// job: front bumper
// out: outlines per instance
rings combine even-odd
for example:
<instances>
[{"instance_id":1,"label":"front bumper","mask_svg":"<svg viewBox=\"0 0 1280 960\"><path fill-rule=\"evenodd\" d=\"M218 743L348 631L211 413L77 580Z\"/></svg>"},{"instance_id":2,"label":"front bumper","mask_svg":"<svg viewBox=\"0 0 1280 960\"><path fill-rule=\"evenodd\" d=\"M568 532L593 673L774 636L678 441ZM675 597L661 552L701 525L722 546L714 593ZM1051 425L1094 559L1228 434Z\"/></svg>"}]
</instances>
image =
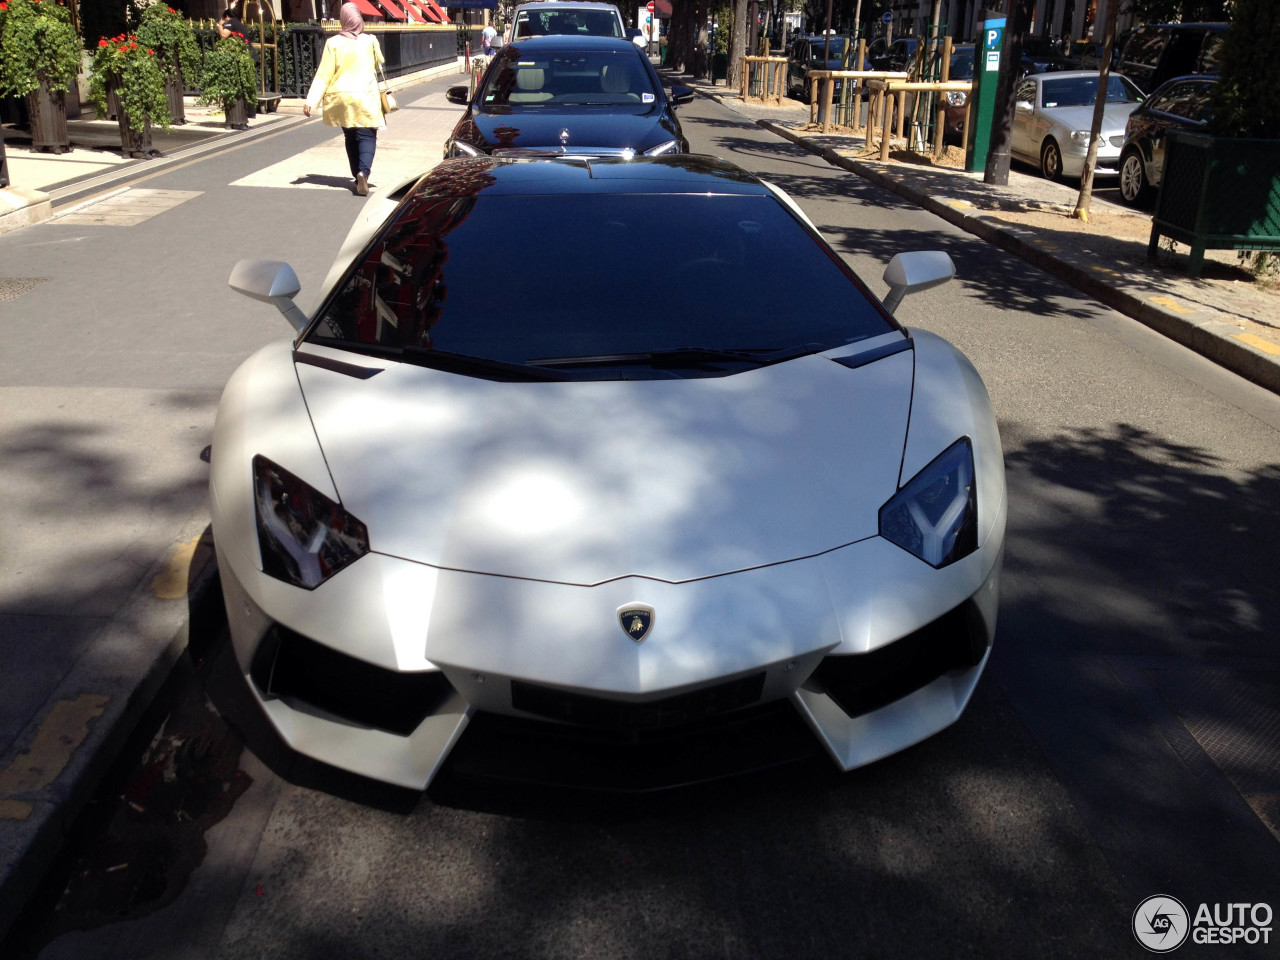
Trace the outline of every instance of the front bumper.
<instances>
[{"instance_id":1,"label":"front bumper","mask_svg":"<svg viewBox=\"0 0 1280 960\"><path fill-rule=\"evenodd\" d=\"M839 767L849 770L919 742L957 720L978 682L995 632L1004 508L981 550L938 571L875 537L819 557L677 585L635 578L582 587L446 571L371 553L311 592L266 577L235 550L218 550L232 643L250 689L283 739L296 751L345 770L409 788L425 789L477 715L514 724L535 741L584 737L610 753L620 744L703 736L711 728L750 728L752 720L785 705L806 724ZM643 643L632 642L618 624L616 610L639 600L656 608L653 630ZM733 766L768 765L775 754L760 740L758 752L747 747ZM689 782L687 769L673 782Z\"/></svg>"}]
</instances>

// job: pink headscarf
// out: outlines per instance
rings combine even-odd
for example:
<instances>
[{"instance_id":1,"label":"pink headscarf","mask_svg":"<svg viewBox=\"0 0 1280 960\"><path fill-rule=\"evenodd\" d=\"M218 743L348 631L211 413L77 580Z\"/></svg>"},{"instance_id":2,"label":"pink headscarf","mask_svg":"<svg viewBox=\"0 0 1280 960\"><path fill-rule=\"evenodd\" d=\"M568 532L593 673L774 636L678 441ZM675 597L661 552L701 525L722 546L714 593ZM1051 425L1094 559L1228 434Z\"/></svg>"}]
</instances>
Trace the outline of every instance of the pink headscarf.
<instances>
[{"instance_id":1,"label":"pink headscarf","mask_svg":"<svg viewBox=\"0 0 1280 960\"><path fill-rule=\"evenodd\" d=\"M347 2L340 7L340 20L341 30L339 35L352 39L361 34L364 28L363 16L355 3Z\"/></svg>"}]
</instances>

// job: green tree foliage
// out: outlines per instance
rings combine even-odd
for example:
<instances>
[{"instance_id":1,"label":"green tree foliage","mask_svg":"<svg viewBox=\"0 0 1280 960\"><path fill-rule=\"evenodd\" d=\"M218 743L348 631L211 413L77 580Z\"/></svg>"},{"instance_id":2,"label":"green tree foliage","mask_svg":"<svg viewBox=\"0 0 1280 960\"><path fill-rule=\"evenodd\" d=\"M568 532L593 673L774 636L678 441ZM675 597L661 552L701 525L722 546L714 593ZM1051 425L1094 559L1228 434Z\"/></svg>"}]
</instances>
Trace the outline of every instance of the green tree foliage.
<instances>
[{"instance_id":1,"label":"green tree foliage","mask_svg":"<svg viewBox=\"0 0 1280 960\"><path fill-rule=\"evenodd\" d=\"M1224 40L1219 83L1214 88L1213 132L1221 136L1261 138L1280 138L1280 59L1280 4L1273 0L1235 0L1230 26Z\"/></svg>"},{"instance_id":2,"label":"green tree foliage","mask_svg":"<svg viewBox=\"0 0 1280 960\"><path fill-rule=\"evenodd\" d=\"M0 94L23 96L37 89L43 81L56 91L66 91L74 84L80 65L81 43L72 25L68 11L51 0L8 0L0 4L4 9L0 17Z\"/></svg>"},{"instance_id":3,"label":"green tree foliage","mask_svg":"<svg viewBox=\"0 0 1280 960\"><path fill-rule=\"evenodd\" d=\"M218 105L225 110L241 96L251 105L257 104L257 72L253 58L245 41L235 35L220 40L205 55L201 76L200 103Z\"/></svg>"},{"instance_id":4,"label":"green tree foliage","mask_svg":"<svg viewBox=\"0 0 1280 960\"><path fill-rule=\"evenodd\" d=\"M91 68L90 97L100 115L108 115L107 86L113 87L119 97L129 129L140 133L148 123L167 128L170 124L163 72L155 50L141 43L135 35L121 34L109 39L99 39Z\"/></svg>"},{"instance_id":5,"label":"green tree foliage","mask_svg":"<svg viewBox=\"0 0 1280 960\"><path fill-rule=\"evenodd\" d=\"M180 76L192 85L198 85L202 58L200 49L189 23L178 10L159 1L147 8L143 13L137 31L138 42L154 50L159 63L168 78L176 80Z\"/></svg>"}]
</instances>

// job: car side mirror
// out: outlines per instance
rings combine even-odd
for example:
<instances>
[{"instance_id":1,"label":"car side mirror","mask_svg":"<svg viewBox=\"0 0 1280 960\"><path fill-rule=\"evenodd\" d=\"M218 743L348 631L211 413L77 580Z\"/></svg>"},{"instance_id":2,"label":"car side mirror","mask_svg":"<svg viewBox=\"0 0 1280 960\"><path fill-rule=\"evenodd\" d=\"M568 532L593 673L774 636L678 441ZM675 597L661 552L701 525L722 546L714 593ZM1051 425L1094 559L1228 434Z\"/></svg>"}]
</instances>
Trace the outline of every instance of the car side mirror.
<instances>
[{"instance_id":1,"label":"car side mirror","mask_svg":"<svg viewBox=\"0 0 1280 960\"><path fill-rule=\"evenodd\" d=\"M643 31L637 28L630 28L627 32L630 40L638 47L642 49L647 48L647 43Z\"/></svg>"},{"instance_id":2,"label":"car side mirror","mask_svg":"<svg viewBox=\"0 0 1280 960\"><path fill-rule=\"evenodd\" d=\"M694 88L686 85L676 84L670 88L669 101L673 106L690 103L694 98Z\"/></svg>"},{"instance_id":3,"label":"car side mirror","mask_svg":"<svg viewBox=\"0 0 1280 960\"><path fill-rule=\"evenodd\" d=\"M954 264L949 255L942 251L917 251L896 254L884 271L883 279L889 286L889 293L882 301L888 313L893 314L906 295L921 292L951 280L955 274Z\"/></svg>"},{"instance_id":4,"label":"car side mirror","mask_svg":"<svg viewBox=\"0 0 1280 960\"><path fill-rule=\"evenodd\" d=\"M469 103L470 93L470 88L466 85L450 86L446 91L446 98L449 102L465 106Z\"/></svg>"},{"instance_id":5,"label":"car side mirror","mask_svg":"<svg viewBox=\"0 0 1280 960\"><path fill-rule=\"evenodd\" d=\"M292 299L301 289L300 282L289 264L278 261L248 259L239 261L232 270L228 282L232 289L253 299L273 304L297 331L301 332L307 327L309 320Z\"/></svg>"}]
</instances>

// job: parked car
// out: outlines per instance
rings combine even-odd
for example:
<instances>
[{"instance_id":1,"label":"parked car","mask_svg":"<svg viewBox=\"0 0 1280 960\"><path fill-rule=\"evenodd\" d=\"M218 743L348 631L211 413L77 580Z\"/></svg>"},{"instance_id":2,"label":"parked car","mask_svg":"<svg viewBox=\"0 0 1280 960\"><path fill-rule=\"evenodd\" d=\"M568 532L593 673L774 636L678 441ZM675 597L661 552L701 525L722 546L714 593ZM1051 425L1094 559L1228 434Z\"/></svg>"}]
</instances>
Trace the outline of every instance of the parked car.
<instances>
[{"instance_id":1,"label":"parked car","mask_svg":"<svg viewBox=\"0 0 1280 960\"><path fill-rule=\"evenodd\" d=\"M1149 93L1173 77L1190 74L1216 75L1219 71L1222 44L1227 27L1226 23L1190 23L1186 24L1145 24L1134 28L1125 43L1116 68L1140 87L1145 93Z\"/></svg>"},{"instance_id":2,"label":"parked car","mask_svg":"<svg viewBox=\"0 0 1280 960\"><path fill-rule=\"evenodd\" d=\"M644 46L643 34L637 38L629 34L618 7L612 4L579 0L537 0L516 6L510 26L505 33L505 40L509 42L525 40L532 36L553 35L598 36L629 39L638 46Z\"/></svg>"},{"instance_id":3,"label":"parked car","mask_svg":"<svg viewBox=\"0 0 1280 960\"><path fill-rule=\"evenodd\" d=\"M845 57L851 43L849 38L841 36L811 36L796 38L788 53L787 74L788 94L808 102L811 95L809 73L814 70L845 70ZM842 95L843 81L837 78L834 82L834 98L837 102Z\"/></svg>"},{"instance_id":4,"label":"parked car","mask_svg":"<svg viewBox=\"0 0 1280 960\"><path fill-rule=\"evenodd\" d=\"M560 155L657 154L689 151L673 107L692 100L693 89L676 84L668 97L648 58L629 41L591 36L545 36L513 42L499 51L472 98L466 84L447 89L447 100L468 107L445 144L445 157L517 152Z\"/></svg>"},{"instance_id":5,"label":"parked car","mask_svg":"<svg viewBox=\"0 0 1280 960\"><path fill-rule=\"evenodd\" d=\"M1217 77L1191 75L1172 79L1158 89L1128 117L1120 158L1120 193L1125 202L1134 205L1146 202L1151 191L1161 183L1166 139L1169 131L1175 129L1203 130L1212 118L1212 93Z\"/></svg>"},{"instance_id":6,"label":"parked car","mask_svg":"<svg viewBox=\"0 0 1280 960\"><path fill-rule=\"evenodd\" d=\"M944 143L961 146L965 141L965 120L968 95L962 91L950 91L944 94L945 104ZM971 45L953 47L948 74L948 80L974 80L975 47Z\"/></svg>"},{"instance_id":7,"label":"parked car","mask_svg":"<svg viewBox=\"0 0 1280 960\"><path fill-rule=\"evenodd\" d=\"M1050 180L1081 175L1089 143L1100 74L1090 71L1064 71L1029 76L1019 82L1015 92L1016 104L1009 148L1012 156L1038 165L1043 176ZM1142 94L1132 82L1120 75L1109 76L1095 169L1096 174L1114 174L1118 172L1126 120L1142 101Z\"/></svg>"},{"instance_id":8,"label":"parked car","mask_svg":"<svg viewBox=\"0 0 1280 960\"><path fill-rule=\"evenodd\" d=\"M955 270L945 252L898 254L885 273L891 297L882 305L784 192L715 157L678 156L630 160L455 159L369 198L308 317L292 301L300 285L287 263L242 260L231 273L231 287L282 310L295 336L260 349L232 375L217 410L210 469L211 522L234 654L251 696L289 747L338 768L423 790L458 744L490 744L503 774L592 778L620 768L632 789L687 782L781 761L778 745L821 746L844 771L899 751L953 724L967 706L994 641L1007 501L1000 439L990 399L973 364L937 334L902 327L891 312L901 295L942 284ZM636 281L660 270L661 296L634 296ZM550 769L547 744L574 752L575 762Z\"/></svg>"},{"instance_id":9,"label":"parked car","mask_svg":"<svg viewBox=\"0 0 1280 960\"><path fill-rule=\"evenodd\" d=\"M1021 70L1022 74L1054 72L1079 69L1079 64L1057 44L1047 37L1026 37L1023 41L1021 56Z\"/></svg>"}]
</instances>

